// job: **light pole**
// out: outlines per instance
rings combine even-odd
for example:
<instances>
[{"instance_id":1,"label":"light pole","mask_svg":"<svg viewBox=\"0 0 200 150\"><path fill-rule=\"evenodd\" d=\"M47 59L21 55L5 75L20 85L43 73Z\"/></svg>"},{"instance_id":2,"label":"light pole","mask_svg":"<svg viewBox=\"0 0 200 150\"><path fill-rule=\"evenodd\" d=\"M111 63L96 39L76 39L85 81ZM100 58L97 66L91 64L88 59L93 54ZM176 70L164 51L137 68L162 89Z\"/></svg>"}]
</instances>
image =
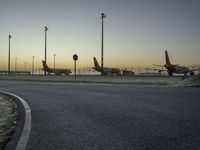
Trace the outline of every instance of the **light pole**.
<instances>
[{"instance_id":1,"label":"light pole","mask_svg":"<svg viewBox=\"0 0 200 150\"><path fill-rule=\"evenodd\" d=\"M26 73L26 62L24 63L25 67L24 65L25 69L24 67Z\"/></svg>"},{"instance_id":2,"label":"light pole","mask_svg":"<svg viewBox=\"0 0 200 150\"><path fill-rule=\"evenodd\" d=\"M10 72L10 39L13 37L9 34L8 38L9 40L9 46L8 59L8 75Z\"/></svg>"},{"instance_id":3,"label":"light pole","mask_svg":"<svg viewBox=\"0 0 200 150\"><path fill-rule=\"evenodd\" d=\"M46 25L45 28L45 62L47 65L47 57L46 59L47 55L47 31L48 29ZM46 66L44 72L45 70L45 77L46 75Z\"/></svg>"},{"instance_id":4,"label":"light pole","mask_svg":"<svg viewBox=\"0 0 200 150\"><path fill-rule=\"evenodd\" d=\"M104 71L103 68L103 45L104 47L103 42L103 36L104 30L103 32L104 26L104 18L106 17L104 13L101 13L102 25L102 35L101 48L101 62L102 74L102 76Z\"/></svg>"},{"instance_id":5,"label":"light pole","mask_svg":"<svg viewBox=\"0 0 200 150\"><path fill-rule=\"evenodd\" d=\"M55 68L55 58L56 54L54 54L54 70Z\"/></svg>"},{"instance_id":6,"label":"light pole","mask_svg":"<svg viewBox=\"0 0 200 150\"><path fill-rule=\"evenodd\" d=\"M36 57L32 56L32 73L34 76L34 58Z\"/></svg>"},{"instance_id":7,"label":"light pole","mask_svg":"<svg viewBox=\"0 0 200 150\"><path fill-rule=\"evenodd\" d=\"M17 70L17 57L15 57L15 74Z\"/></svg>"}]
</instances>

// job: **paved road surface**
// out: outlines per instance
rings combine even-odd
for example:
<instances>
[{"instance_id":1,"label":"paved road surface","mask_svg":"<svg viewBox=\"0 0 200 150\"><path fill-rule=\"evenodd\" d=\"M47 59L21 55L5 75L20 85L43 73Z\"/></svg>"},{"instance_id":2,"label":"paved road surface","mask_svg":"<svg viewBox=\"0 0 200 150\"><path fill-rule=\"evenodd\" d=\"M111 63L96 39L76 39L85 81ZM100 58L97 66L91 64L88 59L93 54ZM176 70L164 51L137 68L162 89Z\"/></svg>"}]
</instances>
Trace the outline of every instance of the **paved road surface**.
<instances>
[{"instance_id":1,"label":"paved road surface","mask_svg":"<svg viewBox=\"0 0 200 150\"><path fill-rule=\"evenodd\" d=\"M60 84L40 83L5 81L0 81L0 89L12 92L20 96L26 100L30 107L32 112L32 126L29 141L27 146L27 150L147 150L151 149L155 150L166 149L172 150L175 149L196 150L200 149L200 88L153 87L128 85L127 86L119 85L73 84Z\"/></svg>"}]
</instances>

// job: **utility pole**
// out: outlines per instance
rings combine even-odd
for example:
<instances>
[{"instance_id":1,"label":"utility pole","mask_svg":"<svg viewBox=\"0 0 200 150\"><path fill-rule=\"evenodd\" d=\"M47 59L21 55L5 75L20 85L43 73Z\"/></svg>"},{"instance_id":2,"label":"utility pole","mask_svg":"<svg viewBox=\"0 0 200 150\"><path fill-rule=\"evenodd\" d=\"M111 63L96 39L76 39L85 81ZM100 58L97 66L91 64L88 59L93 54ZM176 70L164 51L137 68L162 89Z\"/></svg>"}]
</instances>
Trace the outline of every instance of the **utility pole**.
<instances>
[{"instance_id":1,"label":"utility pole","mask_svg":"<svg viewBox=\"0 0 200 150\"><path fill-rule=\"evenodd\" d=\"M45 62L47 65L47 30L48 30L47 26L45 26ZM44 69L45 72L45 77L46 75L46 67L44 68L45 70Z\"/></svg>"},{"instance_id":2,"label":"utility pole","mask_svg":"<svg viewBox=\"0 0 200 150\"><path fill-rule=\"evenodd\" d=\"M104 31L104 18L106 17L104 13L101 13L102 25L102 34L101 47L101 62L102 74L102 76L104 71L103 68L103 56L104 52L103 54L103 48L104 46L103 43L104 45L103 40L104 35L103 37Z\"/></svg>"},{"instance_id":3,"label":"utility pole","mask_svg":"<svg viewBox=\"0 0 200 150\"><path fill-rule=\"evenodd\" d=\"M9 34L8 38L9 40L9 46L8 59L8 75L10 72L10 39L13 37Z\"/></svg>"}]
</instances>

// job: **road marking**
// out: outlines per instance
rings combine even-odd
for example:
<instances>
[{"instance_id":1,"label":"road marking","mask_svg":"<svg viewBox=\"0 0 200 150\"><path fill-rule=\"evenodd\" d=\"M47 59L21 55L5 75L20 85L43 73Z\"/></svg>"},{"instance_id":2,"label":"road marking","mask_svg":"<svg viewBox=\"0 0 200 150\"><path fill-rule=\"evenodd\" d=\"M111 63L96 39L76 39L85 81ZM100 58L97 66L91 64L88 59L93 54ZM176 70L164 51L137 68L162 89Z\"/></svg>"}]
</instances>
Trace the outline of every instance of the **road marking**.
<instances>
[{"instance_id":1,"label":"road marking","mask_svg":"<svg viewBox=\"0 0 200 150\"><path fill-rule=\"evenodd\" d=\"M26 147L28 140L31 129L31 111L27 103L20 97L12 93L3 91L0 90L0 92L5 94L10 95L14 97L20 101L23 105L25 110L25 118L23 130L20 138L18 143L16 147L16 150L25 150L26 148Z\"/></svg>"}]
</instances>

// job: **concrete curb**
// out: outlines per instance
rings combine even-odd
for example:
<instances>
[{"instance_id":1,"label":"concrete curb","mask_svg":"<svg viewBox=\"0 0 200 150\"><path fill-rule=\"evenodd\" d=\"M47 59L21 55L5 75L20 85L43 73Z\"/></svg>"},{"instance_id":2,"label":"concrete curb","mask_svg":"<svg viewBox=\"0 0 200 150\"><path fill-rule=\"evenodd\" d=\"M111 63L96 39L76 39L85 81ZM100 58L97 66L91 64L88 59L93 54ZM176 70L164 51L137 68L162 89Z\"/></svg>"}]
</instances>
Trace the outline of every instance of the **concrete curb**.
<instances>
[{"instance_id":1,"label":"concrete curb","mask_svg":"<svg viewBox=\"0 0 200 150\"><path fill-rule=\"evenodd\" d=\"M27 103L20 97L14 94L9 92L3 91L0 90L0 92L8 95L12 96L17 99L23 104L25 111L25 118L23 130L20 138L16 147L16 150L25 150L26 148L26 147L30 133L31 129L31 111Z\"/></svg>"}]
</instances>

